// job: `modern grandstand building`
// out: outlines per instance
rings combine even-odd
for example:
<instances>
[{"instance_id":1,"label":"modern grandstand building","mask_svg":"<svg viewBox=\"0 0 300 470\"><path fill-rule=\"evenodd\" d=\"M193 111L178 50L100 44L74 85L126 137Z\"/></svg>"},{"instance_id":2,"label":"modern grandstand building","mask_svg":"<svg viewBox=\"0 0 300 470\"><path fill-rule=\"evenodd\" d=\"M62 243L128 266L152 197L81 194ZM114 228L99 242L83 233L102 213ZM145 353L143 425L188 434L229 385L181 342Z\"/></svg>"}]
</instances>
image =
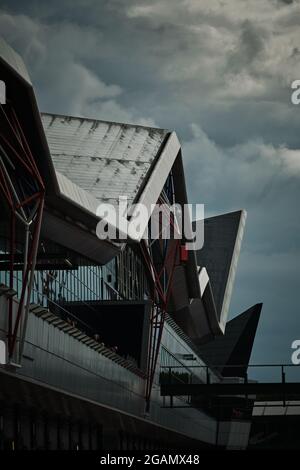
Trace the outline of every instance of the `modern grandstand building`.
<instances>
[{"instance_id":1,"label":"modern grandstand building","mask_svg":"<svg viewBox=\"0 0 300 470\"><path fill-rule=\"evenodd\" d=\"M0 449L95 449L246 448L248 441L253 400L238 398L204 394L195 396L175 394L168 386L176 384L206 384L239 383L246 373L262 304L256 305L227 323L230 301L246 218L244 211L237 211L204 220L204 247L195 251L186 249L186 239L149 239L101 240L96 233L99 203L117 204L120 195L127 197L130 203L156 204L168 207L187 204L181 147L175 132L159 129L74 117L40 113L28 73L22 60L5 42L0 41L0 78L6 85L6 102L0 110ZM176 221L171 209L166 217L173 229Z\"/></svg>"}]
</instances>

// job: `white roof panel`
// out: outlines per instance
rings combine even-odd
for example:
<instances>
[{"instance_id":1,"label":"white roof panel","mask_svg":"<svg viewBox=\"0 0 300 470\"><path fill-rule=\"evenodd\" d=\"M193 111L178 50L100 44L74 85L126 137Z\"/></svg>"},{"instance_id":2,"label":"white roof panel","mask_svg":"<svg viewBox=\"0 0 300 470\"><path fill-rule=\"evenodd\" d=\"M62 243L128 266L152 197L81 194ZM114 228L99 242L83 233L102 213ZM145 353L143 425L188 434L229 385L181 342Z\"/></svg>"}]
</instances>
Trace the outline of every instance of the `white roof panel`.
<instances>
[{"instance_id":1,"label":"white roof panel","mask_svg":"<svg viewBox=\"0 0 300 470\"><path fill-rule=\"evenodd\" d=\"M168 132L164 130L139 126L106 122L83 118L46 114L42 114L42 120L55 170L69 179L78 186L91 194L97 200L115 203L120 195L126 195L131 202L136 195L163 143Z\"/></svg>"}]
</instances>

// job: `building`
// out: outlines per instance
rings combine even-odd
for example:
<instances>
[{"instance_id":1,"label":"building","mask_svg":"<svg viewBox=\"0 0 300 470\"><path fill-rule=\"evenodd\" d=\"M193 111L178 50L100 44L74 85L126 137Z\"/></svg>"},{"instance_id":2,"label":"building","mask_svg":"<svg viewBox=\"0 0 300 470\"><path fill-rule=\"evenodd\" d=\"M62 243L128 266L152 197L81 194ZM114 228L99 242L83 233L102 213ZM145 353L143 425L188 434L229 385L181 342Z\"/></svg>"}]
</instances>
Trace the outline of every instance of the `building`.
<instances>
[{"instance_id":1,"label":"building","mask_svg":"<svg viewBox=\"0 0 300 470\"><path fill-rule=\"evenodd\" d=\"M142 203L149 208L154 204L163 206L168 227L174 233L177 221L171 206L188 204L181 149L176 133L165 130L75 117L40 113L29 76L23 61L5 42L0 41L0 79L6 84L6 102L0 109L0 449L80 449L243 448L247 446L251 422L251 399L246 412L238 410L237 400L216 400L205 395L196 398L163 393L163 386L179 382L185 384L221 384L227 381L238 383L246 372L261 306L255 307L226 325L230 301L245 222L245 211L239 211L205 220L205 246L195 251L186 249L187 238L165 240L132 235L125 240L99 238L96 233L99 204L116 204L120 195L125 196L130 204ZM150 211L144 228L150 225L156 214ZM120 232L122 228L113 220L108 224ZM242 357L244 364L236 371Z\"/></svg>"}]
</instances>

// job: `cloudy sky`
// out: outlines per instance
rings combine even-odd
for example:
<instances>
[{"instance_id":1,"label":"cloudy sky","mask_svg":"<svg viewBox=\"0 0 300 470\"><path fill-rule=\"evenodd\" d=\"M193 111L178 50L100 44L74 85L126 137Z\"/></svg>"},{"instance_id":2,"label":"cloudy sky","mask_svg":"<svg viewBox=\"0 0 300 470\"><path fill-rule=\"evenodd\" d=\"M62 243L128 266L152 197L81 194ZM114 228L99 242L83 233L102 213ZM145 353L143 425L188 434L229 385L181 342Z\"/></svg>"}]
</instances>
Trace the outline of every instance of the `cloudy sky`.
<instances>
[{"instance_id":1,"label":"cloudy sky","mask_svg":"<svg viewBox=\"0 0 300 470\"><path fill-rule=\"evenodd\" d=\"M300 106L291 105L291 81L300 78L300 0L54 0L50 2L38 0L0 0L0 33L23 57L29 69L41 110L157 126L176 130L182 143L186 174L191 202L205 203L207 216L245 207L248 213L247 228L232 302L231 317L257 302L265 303L251 362L290 362L292 340L300 338L300 316L298 294L300 290L300 219L299 215L300 193Z\"/></svg>"}]
</instances>

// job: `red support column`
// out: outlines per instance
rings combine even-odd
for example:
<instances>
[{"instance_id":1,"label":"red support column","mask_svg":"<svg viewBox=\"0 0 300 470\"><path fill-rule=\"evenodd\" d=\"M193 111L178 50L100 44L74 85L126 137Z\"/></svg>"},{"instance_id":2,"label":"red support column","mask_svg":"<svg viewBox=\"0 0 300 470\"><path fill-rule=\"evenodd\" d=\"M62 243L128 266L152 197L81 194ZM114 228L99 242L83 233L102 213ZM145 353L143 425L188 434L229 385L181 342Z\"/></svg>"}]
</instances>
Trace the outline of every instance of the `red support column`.
<instances>
[{"instance_id":1,"label":"red support column","mask_svg":"<svg viewBox=\"0 0 300 470\"><path fill-rule=\"evenodd\" d=\"M153 289L152 306L150 323L147 376L146 391L146 408L149 412L150 401L153 384L160 348L165 318L168 308L171 291L172 281L179 252L180 240L173 240L173 245L169 247L166 251L162 266L158 273L157 271L149 249L148 248L145 242L142 241L141 248L145 263L153 280ZM168 273L168 281L166 286L160 281L166 272Z\"/></svg>"}]
</instances>

